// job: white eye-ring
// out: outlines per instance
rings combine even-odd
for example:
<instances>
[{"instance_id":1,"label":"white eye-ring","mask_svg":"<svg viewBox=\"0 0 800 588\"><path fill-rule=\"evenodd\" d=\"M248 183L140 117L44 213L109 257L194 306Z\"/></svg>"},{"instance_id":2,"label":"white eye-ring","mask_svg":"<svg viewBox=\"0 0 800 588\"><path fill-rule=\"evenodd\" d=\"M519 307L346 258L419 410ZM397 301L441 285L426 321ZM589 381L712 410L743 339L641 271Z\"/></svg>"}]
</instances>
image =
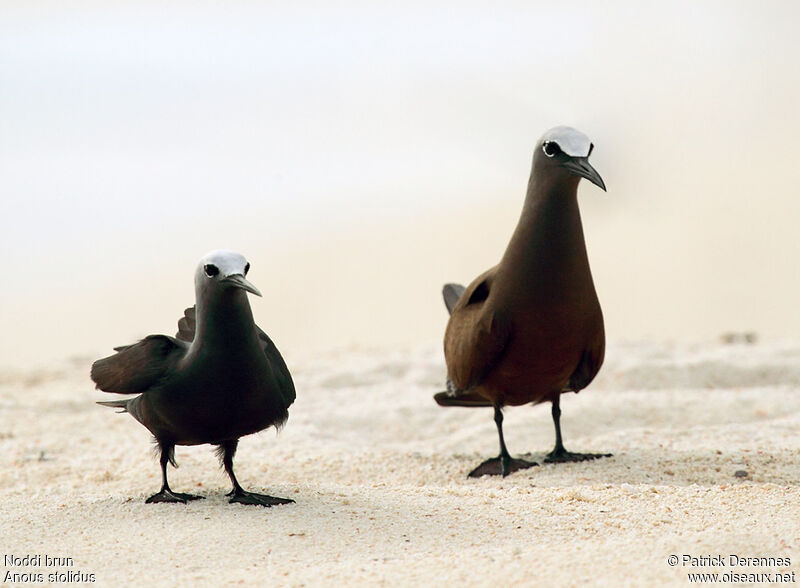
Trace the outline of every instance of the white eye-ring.
<instances>
[{"instance_id":1,"label":"white eye-ring","mask_svg":"<svg viewBox=\"0 0 800 588\"><path fill-rule=\"evenodd\" d=\"M551 158L562 152L559 146L556 142L552 141L545 141L542 146L543 151L547 157Z\"/></svg>"}]
</instances>

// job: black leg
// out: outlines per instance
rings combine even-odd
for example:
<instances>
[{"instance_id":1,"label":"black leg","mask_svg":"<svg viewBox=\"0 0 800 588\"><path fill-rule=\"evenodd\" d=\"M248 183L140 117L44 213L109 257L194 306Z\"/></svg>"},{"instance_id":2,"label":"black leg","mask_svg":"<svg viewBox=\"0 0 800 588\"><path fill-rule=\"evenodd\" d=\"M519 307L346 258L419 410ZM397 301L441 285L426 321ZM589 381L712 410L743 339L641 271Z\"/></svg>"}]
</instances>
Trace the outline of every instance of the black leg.
<instances>
[{"instance_id":1,"label":"black leg","mask_svg":"<svg viewBox=\"0 0 800 588\"><path fill-rule=\"evenodd\" d=\"M575 462L590 460L605 457L609 457L613 454L607 453L575 453L567 451L564 447L562 437L560 422L561 411L560 408L560 395L552 403L552 417L554 422L556 437L554 449L545 457L545 463L552 463Z\"/></svg>"},{"instance_id":2,"label":"black leg","mask_svg":"<svg viewBox=\"0 0 800 588\"><path fill-rule=\"evenodd\" d=\"M556 436L555 447L552 453L561 454L566 453L563 443L560 421L561 412L560 407L560 395L552 402L551 413L554 423Z\"/></svg>"},{"instance_id":3,"label":"black leg","mask_svg":"<svg viewBox=\"0 0 800 588\"><path fill-rule=\"evenodd\" d=\"M202 499L202 496L174 492L170 489L167 478L167 464L172 463L174 467L178 467L174 459L174 445L160 440L158 441L160 452L160 463L162 474L162 486L160 491L146 500L146 503L172 502L185 503L190 500Z\"/></svg>"},{"instance_id":4,"label":"black leg","mask_svg":"<svg viewBox=\"0 0 800 588\"><path fill-rule=\"evenodd\" d=\"M504 477L518 470L532 467L539 465L535 462L530 462L525 460L512 458L507 449L502 428L503 418L502 409L498 406L494 406L494 418L498 432L500 447L500 454L497 458L493 458L485 461L469 473L468 477L480 477L484 475L501 475Z\"/></svg>"},{"instance_id":5,"label":"black leg","mask_svg":"<svg viewBox=\"0 0 800 588\"><path fill-rule=\"evenodd\" d=\"M231 480L233 487L231 491L226 495L231 497L229 502L264 506L268 507L276 505L294 503L294 500L282 498L274 497L268 495L245 491L241 486L236 478L233 468L233 458L238 446L238 440L230 440L219 445L222 463Z\"/></svg>"}]
</instances>

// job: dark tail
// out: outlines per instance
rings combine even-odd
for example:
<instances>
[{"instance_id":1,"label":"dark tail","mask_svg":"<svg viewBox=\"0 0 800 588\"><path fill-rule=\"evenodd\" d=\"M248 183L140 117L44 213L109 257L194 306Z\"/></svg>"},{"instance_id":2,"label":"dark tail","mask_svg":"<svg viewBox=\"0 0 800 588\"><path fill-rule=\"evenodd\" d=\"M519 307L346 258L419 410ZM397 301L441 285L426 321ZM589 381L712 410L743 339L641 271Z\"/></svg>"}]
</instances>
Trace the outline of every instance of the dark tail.
<instances>
[{"instance_id":1,"label":"dark tail","mask_svg":"<svg viewBox=\"0 0 800 588\"><path fill-rule=\"evenodd\" d=\"M447 380L447 390L438 393L434 395L434 400L441 406L481 407L489 407L493 406L491 402L484 397L474 392L457 390L450 379Z\"/></svg>"},{"instance_id":2,"label":"dark tail","mask_svg":"<svg viewBox=\"0 0 800 588\"><path fill-rule=\"evenodd\" d=\"M476 394L468 393L457 396L451 396L448 392L444 391L434 395L434 400L441 406L481 407L491 407L492 403L482 396Z\"/></svg>"},{"instance_id":3,"label":"dark tail","mask_svg":"<svg viewBox=\"0 0 800 588\"><path fill-rule=\"evenodd\" d=\"M464 292L465 291L465 287L459 284L450 283L443 286L443 298L448 311L451 314L458 301Z\"/></svg>"},{"instance_id":4,"label":"dark tail","mask_svg":"<svg viewBox=\"0 0 800 588\"><path fill-rule=\"evenodd\" d=\"M97 401L96 403L100 405L109 407L114 408L120 408L123 409L117 412L122 413L128 412L127 407L129 399L122 399L124 400L104 401Z\"/></svg>"}]
</instances>

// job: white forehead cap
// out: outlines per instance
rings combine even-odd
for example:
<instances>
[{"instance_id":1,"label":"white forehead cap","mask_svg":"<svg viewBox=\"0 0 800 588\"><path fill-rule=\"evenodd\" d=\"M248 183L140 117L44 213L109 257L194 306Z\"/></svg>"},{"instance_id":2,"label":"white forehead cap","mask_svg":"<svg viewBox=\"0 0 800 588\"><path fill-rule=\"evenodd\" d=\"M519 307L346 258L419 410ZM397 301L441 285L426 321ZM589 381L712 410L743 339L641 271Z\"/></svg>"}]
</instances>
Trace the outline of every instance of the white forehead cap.
<instances>
[{"instance_id":1,"label":"white forehead cap","mask_svg":"<svg viewBox=\"0 0 800 588\"><path fill-rule=\"evenodd\" d=\"M591 143L588 137L581 132L573 128L566 126L558 126L551 129L544 134L540 141L540 145L546 142L555 142L564 153L573 157L587 157L590 151Z\"/></svg>"},{"instance_id":2,"label":"white forehead cap","mask_svg":"<svg viewBox=\"0 0 800 588\"><path fill-rule=\"evenodd\" d=\"M198 267L198 272L202 272L205 264L213 264L218 268L223 276L239 273L242 273L247 263L246 257L236 252L227 250L216 250L208 253L200 260Z\"/></svg>"}]
</instances>

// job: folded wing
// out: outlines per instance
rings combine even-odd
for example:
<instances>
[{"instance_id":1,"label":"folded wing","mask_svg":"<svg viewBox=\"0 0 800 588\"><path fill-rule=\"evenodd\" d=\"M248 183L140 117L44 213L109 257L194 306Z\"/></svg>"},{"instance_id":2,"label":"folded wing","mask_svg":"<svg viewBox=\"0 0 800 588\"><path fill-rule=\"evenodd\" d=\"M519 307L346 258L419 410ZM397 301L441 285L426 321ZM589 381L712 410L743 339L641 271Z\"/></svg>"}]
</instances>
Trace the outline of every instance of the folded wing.
<instances>
[{"instance_id":1,"label":"folded wing","mask_svg":"<svg viewBox=\"0 0 800 588\"><path fill-rule=\"evenodd\" d=\"M490 294L495 271L494 267L480 276L461 293L453 309L445 337L445 353L448 369L448 375L454 390L454 395L464 394L481 383L498 362L504 351L511 331L511 324L499 311L484 309L484 304Z\"/></svg>"}]
</instances>

